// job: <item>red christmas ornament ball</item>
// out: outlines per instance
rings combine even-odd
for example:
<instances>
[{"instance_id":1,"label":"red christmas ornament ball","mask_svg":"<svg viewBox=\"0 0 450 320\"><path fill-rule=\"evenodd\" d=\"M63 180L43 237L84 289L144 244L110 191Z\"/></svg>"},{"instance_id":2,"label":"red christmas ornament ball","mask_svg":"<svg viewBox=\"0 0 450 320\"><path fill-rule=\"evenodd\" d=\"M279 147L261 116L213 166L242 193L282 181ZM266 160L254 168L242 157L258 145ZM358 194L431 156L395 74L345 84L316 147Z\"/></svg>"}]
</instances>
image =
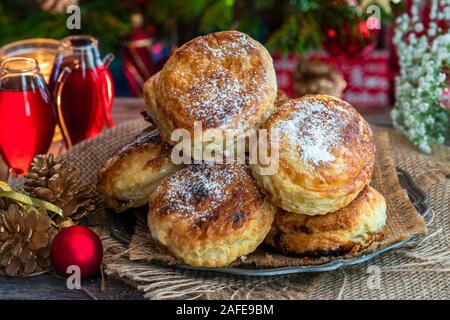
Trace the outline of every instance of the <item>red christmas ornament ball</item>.
<instances>
[{"instance_id":1,"label":"red christmas ornament ball","mask_svg":"<svg viewBox=\"0 0 450 320\"><path fill-rule=\"evenodd\" d=\"M81 226L72 226L63 229L56 235L51 244L51 260L56 272L60 275L65 277L71 275L71 273L67 274L67 268L74 265L80 267L81 277L86 278L91 276L98 272L103 258L103 246L97 234L88 228Z\"/></svg>"}]
</instances>

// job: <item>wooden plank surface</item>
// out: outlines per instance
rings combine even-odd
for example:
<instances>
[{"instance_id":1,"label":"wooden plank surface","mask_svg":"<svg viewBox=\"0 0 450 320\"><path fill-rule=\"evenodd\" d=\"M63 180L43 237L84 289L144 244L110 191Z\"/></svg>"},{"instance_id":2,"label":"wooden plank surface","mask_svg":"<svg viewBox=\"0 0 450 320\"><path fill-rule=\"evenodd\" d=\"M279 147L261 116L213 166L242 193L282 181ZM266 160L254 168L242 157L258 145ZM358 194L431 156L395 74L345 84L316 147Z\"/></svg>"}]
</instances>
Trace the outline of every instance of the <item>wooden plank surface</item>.
<instances>
[{"instance_id":1,"label":"wooden plank surface","mask_svg":"<svg viewBox=\"0 0 450 320\"><path fill-rule=\"evenodd\" d=\"M0 276L0 300L22 300L26 299L41 300L109 300L126 299L141 300L145 298L135 289L116 279L108 278L105 281L106 292L101 292L99 279L91 279L82 281L82 289L78 290L69 290L66 285L65 279L52 274L48 274L33 277L15 278Z\"/></svg>"},{"instance_id":2,"label":"wooden plank surface","mask_svg":"<svg viewBox=\"0 0 450 320\"><path fill-rule=\"evenodd\" d=\"M66 286L65 279L58 277L53 274L40 275L42 276L19 278L12 278L4 276L0 276L0 299L97 299L143 299L143 296L135 289L115 279L106 278L106 292L100 292L100 279L96 278L83 281L83 290L69 290ZM144 108L144 103L142 99L132 98L116 98L114 104L112 111L114 121L116 125L136 118L140 117L140 113ZM388 109L375 110L377 111L361 112L370 122L381 125L391 125ZM0 158L0 179L5 179L7 170L6 166ZM60 144L54 143L49 151L57 154L64 151Z\"/></svg>"}]
</instances>

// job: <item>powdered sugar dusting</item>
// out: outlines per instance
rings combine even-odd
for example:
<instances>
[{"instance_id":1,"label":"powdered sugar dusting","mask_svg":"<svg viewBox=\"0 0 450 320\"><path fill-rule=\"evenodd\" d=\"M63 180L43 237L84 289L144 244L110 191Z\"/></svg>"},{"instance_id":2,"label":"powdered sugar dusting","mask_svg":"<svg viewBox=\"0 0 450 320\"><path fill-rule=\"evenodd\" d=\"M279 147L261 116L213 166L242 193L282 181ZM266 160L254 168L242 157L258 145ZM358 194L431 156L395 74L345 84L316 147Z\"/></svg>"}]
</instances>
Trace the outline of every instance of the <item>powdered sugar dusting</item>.
<instances>
[{"instance_id":1,"label":"powdered sugar dusting","mask_svg":"<svg viewBox=\"0 0 450 320\"><path fill-rule=\"evenodd\" d=\"M230 185L233 181L239 177L241 171L230 165L214 165L203 164L196 165L183 169L168 179L167 182L169 187L165 196L164 202L169 206L169 211L190 216L197 218L204 218L217 209L229 195Z\"/></svg>"},{"instance_id":2,"label":"powdered sugar dusting","mask_svg":"<svg viewBox=\"0 0 450 320\"><path fill-rule=\"evenodd\" d=\"M244 55L247 55L251 49L255 49L255 45L249 41L248 37L244 34L235 32L237 33L233 33L233 41L223 42L221 46L211 46L210 43L206 41L202 42L202 53L210 53L216 58L239 58Z\"/></svg>"},{"instance_id":3,"label":"powdered sugar dusting","mask_svg":"<svg viewBox=\"0 0 450 320\"><path fill-rule=\"evenodd\" d=\"M220 71L209 75L205 75L202 80L194 84L188 95L192 106L188 111L195 120L205 121L206 125L211 125L221 127L227 126L233 122L237 115L242 115L248 105L258 105L261 97L259 90L256 85L256 79L252 79L254 86L253 91L248 90L249 83L244 83L245 80L238 79L230 77L225 71Z\"/></svg>"},{"instance_id":4,"label":"powdered sugar dusting","mask_svg":"<svg viewBox=\"0 0 450 320\"><path fill-rule=\"evenodd\" d=\"M346 111L337 106L334 110L327 107L320 100L302 100L296 102L294 110L288 117L277 125L276 129L280 130L280 136L287 138L293 148L299 152L302 160L314 167L323 164L332 162L335 158L332 151L342 139L341 134L341 130L348 122L348 117L344 117Z\"/></svg>"},{"instance_id":5,"label":"powdered sugar dusting","mask_svg":"<svg viewBox=\"0 0 450 320\"><path fill-rule=\"evenodd\" d=\"M180 95L181 101L189 101L189 107L185 108L185 112L194 120L203 121L206 126L218 128L227 128L231 125L236 126L242 125L239 121L246 122L253 111L250 106L259 106L266 90L263 79L265 72L258 70L258 66L250 63L251 52L257 48L244 34L234 33L231 39L222 40L218 45L216 39L211 37L198 42L195 51L191 53L191 58L196 66L202 65L206 69L199 70L191 80L186 82L191 88L178 92L174 90L174 95ZM181 78L190 76L183 70L176 71ZM243 77L238 77L241 72Z\"/></svg>"}]
</instances>

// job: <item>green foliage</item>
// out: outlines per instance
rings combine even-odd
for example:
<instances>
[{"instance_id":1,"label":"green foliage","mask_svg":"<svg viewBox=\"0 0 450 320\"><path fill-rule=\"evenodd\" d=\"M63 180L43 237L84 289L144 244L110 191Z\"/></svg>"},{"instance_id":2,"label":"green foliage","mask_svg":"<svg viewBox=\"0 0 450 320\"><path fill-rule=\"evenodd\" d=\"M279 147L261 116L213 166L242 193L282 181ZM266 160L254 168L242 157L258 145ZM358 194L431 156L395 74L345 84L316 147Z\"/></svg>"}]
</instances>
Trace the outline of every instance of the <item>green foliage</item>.
<instances>
[{"instance_id":1,"label":"green foliage","mask_svg":"<svg viewBox=\"0 0 450 320\"><path fill-rule=\"evenodd\" d=\"M181 1L177 0L155 0L148 6L147 15L151 20L161 24L169 18L177 23L174 25L159 25L157 29L162 30L169 28L176 28L180 37L180 43L185 41L200 33L206 33L219 30L236 29L247 33L260 40L265 41L270 50L285 53L292 51L301 54L308 50L320 48L323 41L323 31L322 27L325 23L339 31L345 23L349 24L360 21L365 16L358 12L355 7L349 6L346 1L332 0L319 1L307 0L214 0ZM168 34L167 29L162 34Z\"/></svg>"},{"instance_id":2,"label":"green foliage","mask_svg":"<svg viewBox=\"0 0 450 320\"><path fill-rule=\"evenodd\" d=\"M121 37L131 31L130 14L135 11L142 12L147 22L155 26L156 35L167 40L182 43L197 35L219 30L236 29L247 33L261 41L265 42L270 50L285 53L292 51L301 54L309 50L320 48L324 38L323 25L332 27L339 32L344 24L358 23L365 16L344 0L188 0L153 0L149 1L103 0L80 0L82 15L82 33L99 37L105 50L117 51ZM65 26L66 14L54 14L42 11L35 0L3 0L0 4L0 45L19 39L37 37L61 38L71 33Z\"/></svg>"},{"instance_id":3,"label":"green foliage","mask_svg":"<svg viewBox=\"0 0 450 320\"><path fill-rule=\"evenodd\" d=\"M147 6L146 17L150 20L154 22L161 23L165 23L167 19L173 19L177 20L181 22L191 22L198 19L206 9L209 6L215 1L213 0L197 0L191 1L169 0L153 0L149 6Z\"/></svg>"},{"instance_id":4,"label":"green foliage","mask_svg":"<svg viewBox=\"0 0 450 320\"><path fill-rule=\"evenodd\" d=\"M233 0L217 0L208 7L205 11L202 17L200 26L199 28L200 32L208 32L212 29L225 30L230 28L233 21Z\"/></svg>"},{"instance_id":5,"label":"green foliage","mask_svg":"<svg viewBox=\"0 0 450 320\"><path fill-rule=\"evenodd\" d=\"M43 37L50 38L54 38L58 39L67 35L68 33L66 28L60 26L65 26L65 17L61 15L55 15L42 11L38 11L31 16L21 18L19 23L15 23L12 21L1 25L0 30L0 45L2 45L17 40L29 38Z\"/></svg>"},{"instance_id":6,"label":"green foliage","mask_svg":"<svg viewBox=\"0 0 450 320\"><path fill-rule=\"evenodd\" d=\"M314 19L302 13L298 13L289 16L286 20L270 37L266 45L272 51L279 51L283 54L287 54L291 50L297 53L301 54L308 50L320 48L322 41L322 34L319 30L320 26Z\"/></svg>"},{"instance_id":7,"label":"green foliage","mask_svg":"<svg viewBox=\"0 0 450 320\"><path fill-rule=\"evenodd\" d=\"M81 30L68 30L66 27L66 20L69 15L43 11L36 1L28 0L2 0L0 3L0 46L16 40L41 37L59 39L72 34L80 33L93 35L100 38L102 42L102 48L106 51L116 51L120 41L120 37L131 31L131 25L129 17L129 11L123 8L121 0L110 0L106 1L98 0L80 0L80 6L82 15L81 20Z\"/></svg>"}]
</instances>

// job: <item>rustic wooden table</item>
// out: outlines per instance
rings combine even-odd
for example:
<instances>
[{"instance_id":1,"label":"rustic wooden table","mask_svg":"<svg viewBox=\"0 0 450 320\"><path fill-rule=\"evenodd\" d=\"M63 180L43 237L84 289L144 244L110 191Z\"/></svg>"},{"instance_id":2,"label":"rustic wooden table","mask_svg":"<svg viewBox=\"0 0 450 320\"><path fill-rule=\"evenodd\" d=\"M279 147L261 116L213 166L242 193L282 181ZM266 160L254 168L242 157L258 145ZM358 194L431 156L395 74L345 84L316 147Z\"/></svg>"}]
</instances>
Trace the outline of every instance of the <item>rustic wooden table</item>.
<instances>
[{"instance_id":1,"label":"rustic wooden table","mask_svg":"<svg viewBox=\"0 0 450 320\"><path fill-rule=\"evenodd\" d=\"M47 274L39 276L20 278L13 278L4 276L0 276L0 299L97 299L143 299L142 294L135 289L116 279L106 278L106 291L100 291L100 279L90 279L83 282L81 290L71 290L67 289L65 279L51 274ZM115 123L119 124L140 117L140 113L144 108L144 103L142 99L136 98L116 98L114 104L112 111ZM367 112L363 111L362 114L369 122L380 125L391 125L388 108L379 110ZM0 157L0 179L5 179L7 175L7 168ZM53 143L49 151L58 154L64 150L59 143Z\"/></svg>"}]
</instances>

